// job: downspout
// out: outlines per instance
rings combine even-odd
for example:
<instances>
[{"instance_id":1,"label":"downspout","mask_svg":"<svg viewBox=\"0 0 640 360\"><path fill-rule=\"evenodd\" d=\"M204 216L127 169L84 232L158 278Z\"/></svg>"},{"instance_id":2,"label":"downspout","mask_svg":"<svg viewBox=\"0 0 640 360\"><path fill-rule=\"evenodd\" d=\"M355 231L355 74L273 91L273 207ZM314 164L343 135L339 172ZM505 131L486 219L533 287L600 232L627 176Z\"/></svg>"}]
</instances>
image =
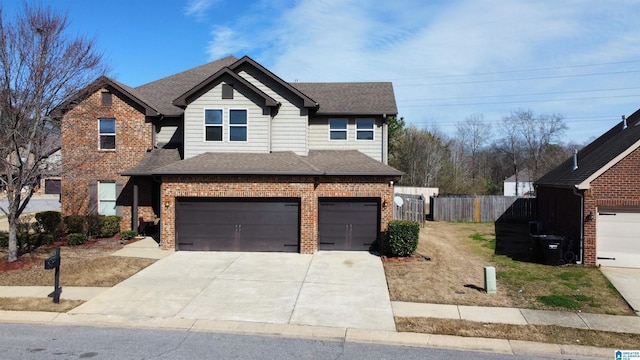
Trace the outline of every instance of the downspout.
<instances>
[{"instance_id":1,"label":"downspout","mask_svg":"<svg viewBox=\"0 0 640 360\"><path fill-rule=\"evenodd\" d=\"M583 262L584 244L584 225L585 221L584 212L584 192L579 192L578 188L574 186L573 189L573 194L580 197L580 237L579 241L580 245L579 256L579 260L575 263L580 264L584 263Z\"/></svg>"}]
</instances>

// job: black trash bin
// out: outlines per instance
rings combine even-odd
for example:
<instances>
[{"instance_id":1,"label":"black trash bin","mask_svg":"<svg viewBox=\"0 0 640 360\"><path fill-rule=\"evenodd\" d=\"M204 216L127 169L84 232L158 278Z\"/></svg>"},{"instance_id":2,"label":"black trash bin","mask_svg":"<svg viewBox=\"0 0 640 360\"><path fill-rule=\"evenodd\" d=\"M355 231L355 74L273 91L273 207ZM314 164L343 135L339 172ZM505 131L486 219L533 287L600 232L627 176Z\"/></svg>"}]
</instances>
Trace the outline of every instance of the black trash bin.
<instances>
[{"instance_id":1,"label":"black trash bin","mask_svg":"<svg viewBox=\"0 0 640 360\"><path fill-rule=\"evenodd\" d=\"M542 252L543 258L543 263L546 265L554 265L552 266L563 265L565 262L563 256L564 243L565 239L563 236L555 235L540 235L538 238Z\"/></svg>"}]
</instances>

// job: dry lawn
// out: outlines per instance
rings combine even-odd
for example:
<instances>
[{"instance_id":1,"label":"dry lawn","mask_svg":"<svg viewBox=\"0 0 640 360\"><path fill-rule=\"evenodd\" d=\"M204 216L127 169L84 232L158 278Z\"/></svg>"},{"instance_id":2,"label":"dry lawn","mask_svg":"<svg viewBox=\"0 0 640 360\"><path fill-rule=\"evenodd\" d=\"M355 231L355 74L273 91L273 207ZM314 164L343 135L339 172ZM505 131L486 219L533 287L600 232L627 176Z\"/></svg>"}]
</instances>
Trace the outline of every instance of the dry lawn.
<instances>
[{"instance_id":1,"label":"dry lawn","mask_svg":"<svg viewBox=\"0 0 640 360\"><path fill-rule=\"evenodd\" d=\"M617 333L555 326L529 325L490 324L461 320L453 320L429 318L396 318L397 331L438 334L471 337L479 337L540 342L560 344L567 344L602 347L607 348L630 349L640 348L640 334Z\"/></svg>"},{"instance_id":2,"label":"dry lawn","mask_svg":"<svg viewBox=\"0 0 640 360\"><path fill-rule=\"evenodd\" d=\"M488 306L501 306L533 309L582 311L596 313L630 315L634 313L613 287L597 268L584 266L567 266L557 267L512 260L507 256L495 255L495 231L493 223L461 223L427 222L421 232L418 253L430 257L431 261L396 263L384 263L392 301L406 301L445 304ZM496 266L498 294L488 294L484 292L484 269L486 265ZM544 300L540 297L551 297Z\"/></svg>"},{"instance_id":3,"label":"dry lawn","mask_svg":"<svg viewBox=\"0 0 640 360\"><path fill-rule=\"evenodd\" d=\"M60 284L63 288L67 286L92 287L111 287L124 280L156 261L151 259L131 258L111 256L112 253L122 248L119 240L113 239L107 239L88 243L82 246L61 246ZM22 255L16 263L6 264L6 249L0 250L0 286L53 286L54 278L54 270L44 270L43 262L55 249L51 246L38 248L33 253ZM0 298L0 310L66 312L80 305L84 301L61 299L59 304L54 304L50 298Z\"/></svg>"},{"instance_id":4,"label":"dry lawn","mask_svg":"<svg viewBox=\"0 0 640 360\"><path fill-rule=\"evenodd\" d=\"M102 240L82 246L61 246L60 286L90 286L110 287L128 278L142 269L156 261L149 259L109 256L114 252L122 248L118 240ZM48 286L53 284L54 270L44 270L43 261L53 251L53 247L43 247L30 254L23 255L23 259L32 264L26 269L4 271L0 276L0 286ZM1 261L6 261L6 252L0 251Z\"/></svg>"}]
</instances>

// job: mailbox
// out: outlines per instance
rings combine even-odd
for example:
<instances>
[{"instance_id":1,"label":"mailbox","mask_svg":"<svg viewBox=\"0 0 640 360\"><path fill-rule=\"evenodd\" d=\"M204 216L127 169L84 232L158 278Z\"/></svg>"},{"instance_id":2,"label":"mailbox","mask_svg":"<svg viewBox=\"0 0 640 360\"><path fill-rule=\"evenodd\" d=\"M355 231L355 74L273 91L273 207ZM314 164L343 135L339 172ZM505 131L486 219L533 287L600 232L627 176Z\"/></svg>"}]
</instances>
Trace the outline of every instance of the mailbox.
<instances>
[{"instance_id":1,"label":"mailbox","mask_svg":"<svg viewBox=\"0 0 640 360\"><path fill-rule=\"evenodd\" d=\"M60 256L57 254L53 254L48 258L44 260L44 269L49 270L55 269L56 268L60 266Z\"/></svg>"}]
</instances>

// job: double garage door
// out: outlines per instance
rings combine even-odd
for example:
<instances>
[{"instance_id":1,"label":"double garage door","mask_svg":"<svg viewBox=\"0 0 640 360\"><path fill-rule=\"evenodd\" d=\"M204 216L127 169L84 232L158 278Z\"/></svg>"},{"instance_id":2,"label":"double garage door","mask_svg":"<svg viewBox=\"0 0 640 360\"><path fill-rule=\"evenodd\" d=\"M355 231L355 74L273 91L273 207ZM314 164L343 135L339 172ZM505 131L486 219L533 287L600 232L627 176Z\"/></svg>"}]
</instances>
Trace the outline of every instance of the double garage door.
<instances>
[{"instance_id":1,"label":"double garage door","mask_svg":"<svg viewBox=\"0 0 640 360\"><path fill-rule=\"evenodd\" d=\"M254 251L299 252L300 236L300 199L264 198L184 198L176 200L176 250L208 251ZM330 199L320 199L318 217L319 250L368 250L377 238L379 226L379 206L377 200L359 199L334 200Z\"/></svg>"},{"instance_id":2,"label":"double garage door","mask_svg":"<svg viewBox=\"0 0 640 360\"><path fill-rule=\"evenodd\" d=\"M640 268L640 209L631 209L601 208L598 212L596 228L596 250L597 264L605 266L619 267Z\"/></svg>"}]
</instances>

